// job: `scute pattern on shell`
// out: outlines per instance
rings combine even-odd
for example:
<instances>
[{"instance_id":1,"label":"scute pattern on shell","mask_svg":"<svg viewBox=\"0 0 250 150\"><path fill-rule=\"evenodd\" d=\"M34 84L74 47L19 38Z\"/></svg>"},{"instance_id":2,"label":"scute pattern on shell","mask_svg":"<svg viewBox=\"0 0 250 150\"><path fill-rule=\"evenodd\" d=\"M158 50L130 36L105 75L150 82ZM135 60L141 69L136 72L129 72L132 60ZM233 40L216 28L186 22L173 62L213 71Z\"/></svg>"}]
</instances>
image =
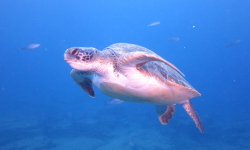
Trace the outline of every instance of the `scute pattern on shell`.
<instances>
[{"instance_id":1,"label":"scute pattern on shell","mask_svg":"<svg viewBox=\"0 0 250 150\"><path fill-rule=\"evenodd\" d=\"M132 44L122 43L116 43L118 44L114 44L106 48L108 48L114 50L116 53L120 55L125 54L130 52L141 51L154 54L156 55L155 53L148 49L141 46L136 45Z\"/></svg>"},{"instance_id":2,"label":"scute pattern on shell","mask_svg":"<svg viewBox=\"0 0 250 150\"><path fill-rule=\"evenodd\" d=\"M162 62L156 61L152 61L142 66L139 71L149 76L155 77L159 82L163 82L164 84L168 84L167 81L173 82L179 85L184 86L191 89L195 90L177 71L168 65ZM113 54L114 58L113 63L114 61L114 70L115 70L117 59L122 55L131 52L137 51L141 51L149 53L151 53L160 57L152 51L148 49L141 46L136 45L132 44L122 43L118 43L110 46L103 50L105 51L109 51L117 54Z\"/></svg>"}]
</instances>

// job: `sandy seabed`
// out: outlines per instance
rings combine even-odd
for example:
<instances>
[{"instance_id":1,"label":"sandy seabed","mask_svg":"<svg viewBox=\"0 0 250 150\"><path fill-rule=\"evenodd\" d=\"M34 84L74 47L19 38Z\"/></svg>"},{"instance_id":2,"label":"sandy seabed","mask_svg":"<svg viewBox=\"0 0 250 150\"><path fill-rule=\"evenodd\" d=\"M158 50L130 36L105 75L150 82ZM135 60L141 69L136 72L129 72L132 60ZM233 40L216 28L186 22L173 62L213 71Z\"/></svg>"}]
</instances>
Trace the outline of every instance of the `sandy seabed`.
<instances>
[{"instance_id":1,"label":"sandy seabed","mask_svg":"<svg viewBox=\"0 0 250 150\"><path fill-rule=\"evenodd\" d=\"M168 125L161 125L154 114L147 117L141 114L137 114L138 116L131 117L118 114L105 114L105 109L91 116L84 116L76 118L70 113L58 115L41 117L29 115L12 114L1 116L0 119L1 123L0 127L0 150L119 150L164 150L169 149L184 150L218 150L250 149L250 129L248 128L250 125L250 120L249 118L232 121L230 118L221 118L213 119L208 116L201 116L205 130L205 133L201 134L192 121L186 114L181 115L177 114L171 120Z\"/></svg>"}]
</instances>

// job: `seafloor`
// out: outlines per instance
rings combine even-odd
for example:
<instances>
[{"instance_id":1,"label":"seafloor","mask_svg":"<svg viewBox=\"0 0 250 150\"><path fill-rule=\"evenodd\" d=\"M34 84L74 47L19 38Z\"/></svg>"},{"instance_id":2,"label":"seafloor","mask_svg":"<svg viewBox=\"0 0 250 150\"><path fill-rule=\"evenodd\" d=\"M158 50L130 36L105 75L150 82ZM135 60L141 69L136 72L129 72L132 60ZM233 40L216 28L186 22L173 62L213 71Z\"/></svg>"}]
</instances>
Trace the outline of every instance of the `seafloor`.
<instances>
[{"instance_id":1,"label":"seafloor","mask_svg":"<svg viewBox=\"0 0 250 150\"><path fill-rule=\"evenodd\" d=\"M150 113L155 107L148 111L143 111L145 104L139 109L140 105L136 105L137 110L127 111L129 104L125 104L127 108L122 104L118 106L105 106L101 109L86 113L86 111L78 109L68 112L48 112L32 113L26 114L19 111L3 114L0 117L0 150L119 150L165 150L169 149L174 150L212 150L231 150L250 149L250 128L250 117L248 116L244 119L239 119L235 116L221 117L218 115L213 118L211 114L200 114L205 129L205 133L200 133L198 129L181 107L176 107L176 112L169 124L164 126L159 123L155 112Z\"/></svg>"}]
</instances>

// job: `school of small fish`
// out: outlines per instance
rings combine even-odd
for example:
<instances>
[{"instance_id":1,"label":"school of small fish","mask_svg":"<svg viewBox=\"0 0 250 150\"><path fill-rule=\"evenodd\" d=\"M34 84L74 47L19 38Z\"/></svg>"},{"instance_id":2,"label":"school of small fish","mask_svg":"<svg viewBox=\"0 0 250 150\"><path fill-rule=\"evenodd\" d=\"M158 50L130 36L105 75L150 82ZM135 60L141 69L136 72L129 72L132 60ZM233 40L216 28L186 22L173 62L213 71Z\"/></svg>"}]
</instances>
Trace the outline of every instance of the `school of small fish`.
<instances>
[{"instance_id":1,"label":"school of small fish","mask_svg":"<svg viewBox=\"0 0 250 150\"><path fill-rule=\"evenodd\" d=\"M232 42L225 46L225 48L231 47L236 45L240 43L242 41L240 40L236 40ZM173 37L174 38L170 38L165 41L169 42L175 42L179 41L179 38ZM156 26L160 24L162 22L154 22L150 24L148 26L152 27L150 26ZM194 28L195 28L195 26L191 26Z\"/></svg>"},{"instance_id":2,"label":"school of small fish","mask_svg":"<svg viewBox=\"0 0 250 150\"><path fill-rule=\"evenodd\" d=\"M40 45L41 44L30 44L28 45L27 45L21 48L18 49L22 50L30 50L38 48ZM236 40L232 42L225 46L225 48L231 47L236 45L240 43L242 41L240 40ZM179 38L175 37L171 38L170 38L165 41L169 42L176 42L180 40ZM160 24L162 22L154 22L148 25L149 26L156 26ZM195 27L194 25L193 28Z\"/></svg>"}]
</instances>

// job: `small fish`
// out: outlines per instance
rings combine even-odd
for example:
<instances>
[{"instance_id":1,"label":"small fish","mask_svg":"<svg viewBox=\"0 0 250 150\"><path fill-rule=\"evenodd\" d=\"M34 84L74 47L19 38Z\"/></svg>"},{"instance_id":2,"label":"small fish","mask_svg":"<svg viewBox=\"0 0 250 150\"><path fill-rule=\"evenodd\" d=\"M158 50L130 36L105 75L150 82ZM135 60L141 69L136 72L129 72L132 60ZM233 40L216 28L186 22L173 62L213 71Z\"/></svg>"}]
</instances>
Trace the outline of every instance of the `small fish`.
<instances>
[{"instance_id":1,"label":"small fish","mask_svg":"<svg viewBox=\"0 0 250 150\"><path fill-rule=\"evenodd\" d=\"M25 46L19 49L22 50L29 50L37 48L41 45L39 44L30 44L26 46Z\"/></svg>"},{"instance_id":2,"label":"small fish","mask_svg":"<svg viewBox=\"0 0 250 150\"><path fill-rule=\"evenodd\" d=\"M149 26L155 26L160 24L160 22L155 22L148 25Z\"/></svg>"},{"instance_id":3,"label":"small fish","mask_svg":"<svg viewBox=\"0 0 250 150\"><path fill-rule=\"evenodd\" d=\"M130 141L129 144L131 147L135 147L135 143L132 141Z\"/></svg>"},{"instance_id":4,"label":"small fish","mask_svg":"<svg viewBox=\"0 0 250 150\"><path fill-rule=\"evenodd\" d=\"M109 101L105 101L105 106L111 104L111 105L115 105L123 103L124 101L117 99L113 98Z\"/></svg>"},{"instance_id":5,"label":"small fish","mask_svg":"<svg viewBox=\"0 0 250 150\"><path fill-rule=\"evenodd\" d=\"M225 48L233 46L238 44L242 41L241 40L238 40L234 41L230 43L226 46L225 47Z\"/></svg>"},{"instance_id":6,"label":"small fish","mask_svg":"<svg viewBox=\"0 0 250 150\"><path fill-rule=\"evenodd\" d=\"M174 42L179 41L179 38L170 38L165 41L169 42Z\"/></svg>"}]
</instances>

